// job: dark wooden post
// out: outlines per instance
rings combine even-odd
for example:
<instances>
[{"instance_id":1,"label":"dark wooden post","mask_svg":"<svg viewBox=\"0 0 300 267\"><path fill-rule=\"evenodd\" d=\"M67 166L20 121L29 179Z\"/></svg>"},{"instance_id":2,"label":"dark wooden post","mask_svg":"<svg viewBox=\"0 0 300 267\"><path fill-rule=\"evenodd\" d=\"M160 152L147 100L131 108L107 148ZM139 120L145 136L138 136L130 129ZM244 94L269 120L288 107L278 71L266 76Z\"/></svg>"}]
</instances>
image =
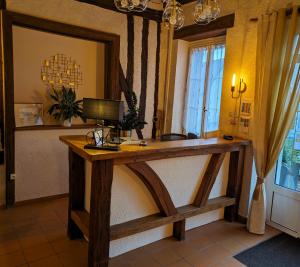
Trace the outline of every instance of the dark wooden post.
<instances>
[{"instance_id":1,"label":"dark wooden post","mask_svg":"<svg viewBox=\"0 0 300 267\"><path fill-rule=\"evenodd\" d=\"M231 152L230 157L229 169L228 182L227 192L226 196L228 197L232 197L236 198L236 202L234 206L230 206L225 208L225 216L224 214L225 219L232 222L232 221L237 220L238 216L239 204L241 192L243 175L245 147L241 146L239 151L237 151Z\"/></svg>"},{"instance_id":2,"label":"dark wooden post","mask_svg":"<svg viewBox=\"0 0 300 267\"><path fill-rule=\"evenodd\" d=\"M110 228L110 219L111 191L113 175L113 160L105 160L101 161L94 161L92 164L92 177L91 188L90 211L89 241L88 267L108 267L109 257Z\"/></svg>"},{"instance_id":3,"label":"dark wooden post","mask_svg":"<svg viewBox=\"0 0 300 267\"><path fill-rule=\"evenodd\" d=\"M71 217L71 210L83 210L84 208L85 181L85 160L77 154L72 151L72 149L69 149L69 196L68 219L68 235L70 239L82 238L83 236L82 232L74 222Z\"/></svg>"}]
</instances>

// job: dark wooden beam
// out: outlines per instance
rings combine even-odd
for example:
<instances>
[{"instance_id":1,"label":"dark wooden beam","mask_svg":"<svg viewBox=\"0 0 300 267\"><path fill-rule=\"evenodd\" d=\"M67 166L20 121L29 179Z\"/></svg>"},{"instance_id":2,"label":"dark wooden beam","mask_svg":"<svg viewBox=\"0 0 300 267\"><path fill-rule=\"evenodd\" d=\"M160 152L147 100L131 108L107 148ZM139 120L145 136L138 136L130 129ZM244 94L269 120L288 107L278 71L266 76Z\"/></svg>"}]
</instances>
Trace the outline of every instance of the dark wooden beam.
<instances>
[{"instance_id":1,"label":"dark wooden beam","mask_svg":"<svg viewBox=\"0 0 300 267\"><path fill-rule=\"evenodd\" d=\"M177 213L177 211L175 207L167 189L164 185L160 178L152 168L145 162L139 162L135 163L127 164L127 167L137 175L147 188L151 194L162 215L167 216L171 216Z\"/></svg>"},{"instance_id":2,"label":"dark wooden beam","mask_svg":"<svg viewBox=\"0 0 300 267\"><path fill-rule=\"evenodd\" d=\"M219 18L206 25L199 25L195 24L183 27L183 28L179 30L174 32L174 39L182 39L188 41L194 41L218 36L226 34L226 30L234 26L235 16L235 14L230 14Z\"/></svg>"},{"instance_id":3,"label":"dark wooden beam","mask_svg":"<svg viewBox=\"0 0 300 267\"><path fill-rule=\"evenodd\" d=\"M212 155L209 163L203 178L201 184L194 201L193 204L194 206L201 207L206 205L208 201L209 197L210 194L221 167L224 160L226 154L224 153L217 153L219 154L214 154Z\"/></svg>"},{"instance_id":4,"label":"dark wooden beam","mask_svg":"<svg viewBox=\"0 0 300 267\"><path fill-rule=\"evenodd\" d=\"M75 0L81 2L82 2L100 7L106 9L125 14L127 14L127 13L119 11L115 6L113 0ZM135 16L139 16L147 19L156 21L161 22L162 20L162 11L161 11L148 8L143 12L134 12L130 13L133 14Z\"/></svg>"},{"instance_id":5,"label":"dark wooden beam","mask_svg":"<svg viewBox=\"0 0 300 267\"><path fill-rule=\"evenodd\" d=\"M6 8L6 0L0 0L0 9L5 10Z\"/></svg>"},{"instance_id":6,"label":"dark wooden beam","mask_svg":"<svg viewBox=\"0 0 300 267\"><path fill-rule=\"evenodd\" d=\"M196 0L178 0L179 3L183 5L186 4L193 2L196 2Z\"/></svg>"},{"instance_id":7,"label":"dark wooden beam","mask_svg":"<svg viewBox=\"0 0 300 267\"><path fill-rule=\"evenodd\" d=\"M155 80L154 101L153 123L152 134L152 138L155 139L156 139L157 131L158 113L157 115L158 107L159 89L160 65L160 54L161 34L161 24L159 23L157 23L157 40L156 57L156 61Z\"/></svg>"}]
</instances>

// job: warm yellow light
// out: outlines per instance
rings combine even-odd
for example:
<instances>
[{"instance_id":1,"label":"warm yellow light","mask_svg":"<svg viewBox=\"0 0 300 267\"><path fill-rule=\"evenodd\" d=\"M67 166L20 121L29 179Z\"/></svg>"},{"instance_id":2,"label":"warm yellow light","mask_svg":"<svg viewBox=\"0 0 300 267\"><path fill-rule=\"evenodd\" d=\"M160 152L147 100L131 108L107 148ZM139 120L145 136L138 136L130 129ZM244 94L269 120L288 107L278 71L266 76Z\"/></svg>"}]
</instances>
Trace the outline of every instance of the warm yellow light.
<instances>
[{"instance_id":1,"label":"warm yellow light","mask_svg":"<svg viewBox=\"0 0 300 267\"><path fill-rule=\"evenodd\" d=\"M234 72L232 79L232 87L235 87L236 83L236 75Z\"/></svg>"}]
</instances>

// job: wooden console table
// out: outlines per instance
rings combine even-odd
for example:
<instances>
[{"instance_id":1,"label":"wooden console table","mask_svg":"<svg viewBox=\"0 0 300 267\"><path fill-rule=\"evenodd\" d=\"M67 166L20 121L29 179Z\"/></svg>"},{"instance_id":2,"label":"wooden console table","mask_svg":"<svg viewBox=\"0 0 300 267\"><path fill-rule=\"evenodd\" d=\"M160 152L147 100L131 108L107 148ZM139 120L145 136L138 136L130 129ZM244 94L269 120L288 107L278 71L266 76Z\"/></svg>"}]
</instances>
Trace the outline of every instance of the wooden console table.
<instances>
[{"instance_id":1,"label":"wooden console table","mask_svg":"<svg viewBox=\"0 0 300 267\"><path fill-rule=\"evenodd\" d=\"M232 221L238 217L239 201L243 179L250 179L252 167L252 147L250 141L238 139L231 141L215 138L205 140L201 139L165 142L155 141L149 141L148 146L142 147L135 145L122 145L119 152L88 150L83 148L86 143L84 136L61 136L60 140L69 146L69 201L68 236L72 239L87 237L89 241L88 267L107 267L109 260L109 240L114 240L161 226L173 223L173 235L179 240L183 240L185 236L185 220L190 217L225 207L225 219ZM116 225L110 226L111 189L113 176L113 165L124 164L137 175L146 186L152 196L160 211L159 213ZM192 204L176 208L171 199L169 193L159 177L146 161L208 154L212 154L211 158L194 201ZM227 152L230 152L229 176L226 196L209 199L210 193ZM90 214L84 208L85 180L85 160L92 162L92 174L90 208Z\"/></svg>"}]
</instances>

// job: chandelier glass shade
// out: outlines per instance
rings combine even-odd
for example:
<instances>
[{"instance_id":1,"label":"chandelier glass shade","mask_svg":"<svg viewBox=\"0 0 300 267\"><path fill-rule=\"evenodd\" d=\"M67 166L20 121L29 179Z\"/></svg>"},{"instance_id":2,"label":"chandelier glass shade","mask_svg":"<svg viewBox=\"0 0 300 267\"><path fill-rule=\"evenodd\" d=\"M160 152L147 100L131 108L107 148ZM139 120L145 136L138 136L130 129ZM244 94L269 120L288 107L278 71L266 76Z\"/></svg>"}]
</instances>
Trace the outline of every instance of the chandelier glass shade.
<instances>
[{"instance_id":1,"label":"chandelier glass shade","mask_svg":"<svg viewBox=\"0 0 300 267\"><path fill-rule=\"evenodd\" d=\"M171 26L176 30L180 29L183 25L184 23L184 14L183 10L181 6L178 2L174 1L169 1L166 6L163 13L162 20L165 26L168 28Z\"/></svg>"},{"instance_id":2,"label":"chandelier glass shade","mask_svg":"<svg viewBox=\"0 0 300 267\"><path fill-rule=\"evenodd\" d=\"M194 23L201 25L205 25L216 19L220 14L220 7L219 0L197 0L194 11ZM173 27L175 31L179 29L183 26L185 18L183 9L180 3L175 0L161 0L164 6L164 9L162 17L162 21L164 25L168 28ZM115 5L118 10L124 12L142 12L146 9L148 4L152 0L114 0Z\"/></svg>"},{"instance_id":3,"label":"chandelier glass shade","mask_svg":"<svg viewBox=\"0 0 300 267\"><path fill-rule=\"evenodd\" d=\"M209 24L210 22L214 20L219 16L220 12L220 7L219 0L198 0L195 7L194 12L194 20L196 24L203 25Z\"/></svg>"},{"instance_id":4,"label":"chandelier glass shade","mask_svg":"<svg viewBox=\"0 0 300 267\"><path fill-rule=\"evenodd\" d=\"M115 5L117 9L123 12L129 12L133 11L138 12L143 12L147 7L149 0L114 0Z\"/></svg>"}]
</instances>

